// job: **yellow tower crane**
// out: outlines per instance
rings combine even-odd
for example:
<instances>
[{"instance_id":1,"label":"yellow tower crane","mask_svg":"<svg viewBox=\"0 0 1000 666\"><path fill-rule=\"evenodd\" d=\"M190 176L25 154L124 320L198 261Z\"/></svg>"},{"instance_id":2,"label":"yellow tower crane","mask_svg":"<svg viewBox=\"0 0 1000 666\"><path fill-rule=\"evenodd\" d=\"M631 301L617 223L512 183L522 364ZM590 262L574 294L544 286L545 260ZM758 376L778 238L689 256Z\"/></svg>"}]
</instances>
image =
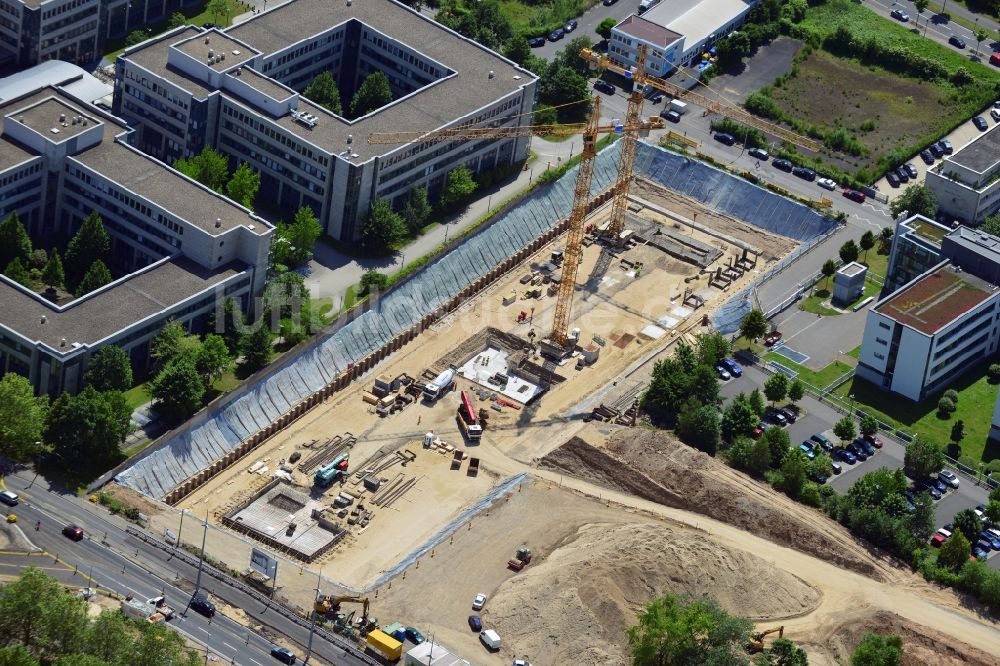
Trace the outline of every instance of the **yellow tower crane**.
<instances>
[{"instance_id":1,"label":"yellow tower crane","mask_svg":"<svg viewBox=\"0 0 1000 666\"><path fill-rule=\"evenodd\" d=\"M368 144L429 143L543 135L566 135L581 134L583 141L581 157L568 224L568 229L552 331L547 341L549 351L571 352L568 328L579 263L581 259L585 219L590 198L590 189L598 135L613 132L627 136L646 135L652 129L664 129L665 123L660 117L653 117L643 120L633 113L633 123L600 124L601 99L594 97L591 112L587 124L549 125L529 125L498 127L476 127L468 126L421 132L408 131L369 134ZM627 181L619 177L615 187L627 190Z\"/></svg>"}]
</instances>

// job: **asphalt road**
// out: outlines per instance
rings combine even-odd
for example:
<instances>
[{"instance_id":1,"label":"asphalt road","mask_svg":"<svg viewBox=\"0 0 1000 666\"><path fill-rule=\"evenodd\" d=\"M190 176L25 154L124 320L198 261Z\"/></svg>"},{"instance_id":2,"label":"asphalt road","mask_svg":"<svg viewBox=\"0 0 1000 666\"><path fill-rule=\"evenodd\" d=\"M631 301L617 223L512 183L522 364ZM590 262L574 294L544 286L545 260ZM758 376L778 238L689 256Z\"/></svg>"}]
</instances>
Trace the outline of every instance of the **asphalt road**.
<instances>
[{"instance_id":1,"label":"asphalt road","mask_svg":"<svg viewBox=\"0 0 1000 666\"><path fill-rule=\"evenodd\" d=\"M264 628L262 635L220 613L210 620L194 612L183 612L194 590L197 568L167 552L125 534L126 523L74 496L49 490L40 476L33 486L30 472L4 477L5 487L21 495L21 504L11 510L19 517L18 524L36 545L78 571L82 580L91 579L90 586L140 598L150 598L163 594L178 613L169 625L205 648L208 660L245 666L275 663L269 652L273 644L265 635L281 635L299 647L294 651L302 658L309 640L309 631L276 611L272 604L263 605L253 597L206 575L202 575L202 588L213 598L245 611L250 618ZM367 663L317 635L313 642L313 657L309 663L361 666ZM61 534L61 528L70 523L84 527L86 539L73 543ZM33 530L36 520L42 521L41 531Z\"/></svg>"},{"instance_id":2,"label":"asphalt road","mask_svg":"<svg viewBox=\"0 0 1000 666\"><path fill-rule=\"evenodd\" d=\"M841 462L843 472L830 478L829 483L838 493L845 494L862 475L881 467L893 470L903 468L905 448L898 440L879 432L879 438L883 440L883 446L871 459L851 465ZM799 403L805 414L786 427L792 446L797 446L815 433L824 433L833 443L838 441L831 431L833 424L844 415L829 406L809 396L805 396ZM988 490L965 476L960 475L960 485L958 489L948 491L942 499L935 502L935 527L939 528L953 521L955 514L962 510L986 503L988 499ZM748 393L756 387L762 388L768 375L756 367L744 367L744 376L724 382L721 391L723 398L730 399L740 392ZM992 551L987 561L991 568L1000 570L1000 551Z\"/></svg>"}]
</instances>

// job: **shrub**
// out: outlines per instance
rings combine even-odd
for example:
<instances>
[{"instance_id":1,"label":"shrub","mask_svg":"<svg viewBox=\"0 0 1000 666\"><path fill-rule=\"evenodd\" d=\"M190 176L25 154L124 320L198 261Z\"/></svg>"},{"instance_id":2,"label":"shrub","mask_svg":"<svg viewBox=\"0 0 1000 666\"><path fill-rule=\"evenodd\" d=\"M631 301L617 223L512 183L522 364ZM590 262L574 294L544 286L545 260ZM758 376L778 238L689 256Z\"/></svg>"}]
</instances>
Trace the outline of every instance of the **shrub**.
<instances>
[{"instance_id":1,"label":"shrub","mask_svg":"<svg viewBox=\"0 0 1000 666\"><path fill-rule=\"evenodd\" d=\"M957 391L953 389L949 389L944 392L943 396L947 398L957 405L957 403L959 400L959 395Z\"/></svg>"},{"instance_id":2,"label":"shrub","mask_svg":"<svg viewBox=\"0 0 1000 666\"><path fill-rule=\"evenodd\" d=\"M994 363L989 366L987 373L988 378L988 382L993 384L1000 383L1000 364Z\"/></svg>"},{"instance_id":3,"label":"shrub","mask_svg":"<svg viewBox=\"0 0 1000 666\"><path fill-rule=\"evenodd\" d=\"M947 397L942 397L938 403L938 410L940 414L947 416L954 412L956 408L955 402Z\"/></svg>"}]
</instances>

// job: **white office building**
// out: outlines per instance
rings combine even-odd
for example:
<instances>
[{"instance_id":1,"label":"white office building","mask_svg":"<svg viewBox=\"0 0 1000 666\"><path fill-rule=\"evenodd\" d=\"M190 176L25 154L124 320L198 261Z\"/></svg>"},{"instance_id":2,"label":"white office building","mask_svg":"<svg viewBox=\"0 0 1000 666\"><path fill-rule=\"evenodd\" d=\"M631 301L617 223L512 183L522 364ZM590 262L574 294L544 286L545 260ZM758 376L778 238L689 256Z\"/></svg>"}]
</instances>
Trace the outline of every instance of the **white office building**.
<instances>
[{"instance_id":1,"label":"white office building","mask_svg":"<svg viewBox=\"0 0 1000 666\"><path fill-rule=\"evenodd\" d=\"M966 223L977 224L1000 209L1000 133L995 125L987 131L977 136L950 156L946 156L940 163L927 171L925 182L937 198L940 211Z\"/></svg>"}]
</instances>

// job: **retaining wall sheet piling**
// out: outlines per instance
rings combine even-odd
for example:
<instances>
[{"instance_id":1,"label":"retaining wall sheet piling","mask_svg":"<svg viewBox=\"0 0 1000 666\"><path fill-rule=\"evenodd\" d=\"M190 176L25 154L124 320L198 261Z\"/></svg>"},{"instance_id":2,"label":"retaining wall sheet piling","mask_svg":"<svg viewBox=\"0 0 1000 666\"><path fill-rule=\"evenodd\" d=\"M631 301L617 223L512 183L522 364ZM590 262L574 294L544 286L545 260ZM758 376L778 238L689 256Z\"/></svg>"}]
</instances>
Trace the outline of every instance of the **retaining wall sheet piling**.
<instances>
[{"instance_id":1,"label":"retaining wall sheet piling","mask_svg":"<svg viewBox=\"0 0 1000 666\"><path fill-rule=\"evenodd\" d=\"M164 437L114 478L121 484L156 499L164 499L173 489L291 410L294 406L337 379L341 372L391 341L466 289L469 285L546 232L570 212L577 169L572 170L555 183L534 192L482 230L474 234L385 295L359 316L312 344L258 382ZM799 241L816 237L835 224L807 208L712 167L640 142L634 171L730 215ZM591 191L604 191L617 178L618 143L604 150L596 159Z\"/></svg>"}]
</instances>

